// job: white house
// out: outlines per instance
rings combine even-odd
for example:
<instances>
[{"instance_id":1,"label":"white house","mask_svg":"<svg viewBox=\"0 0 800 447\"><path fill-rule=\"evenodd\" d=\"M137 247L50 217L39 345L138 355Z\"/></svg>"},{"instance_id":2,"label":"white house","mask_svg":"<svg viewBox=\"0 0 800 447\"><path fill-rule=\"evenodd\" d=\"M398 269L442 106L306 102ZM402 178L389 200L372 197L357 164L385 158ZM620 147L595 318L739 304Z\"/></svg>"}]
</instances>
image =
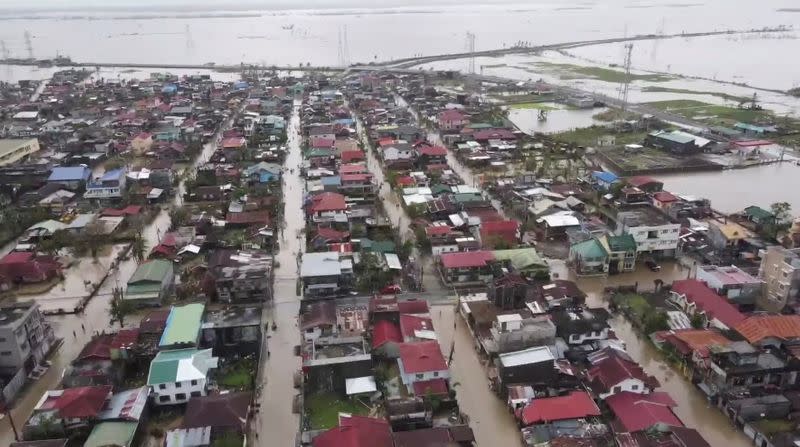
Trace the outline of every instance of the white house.
<instances>
[{"instance_id":1,"label":"white house","mask_svg":"<svg viewBox=\"0 0 800 447\"><path fill-rule=\"evenodd\" d=\"M617 217L617 235L630 234L635 240L638 253L649 253L661 257L675 257L680 234L680 224L672 221L669 217L651 206L634 208L629 210L618 212Z\"/></svg>"},{"instance_id":2,"label":"white house","mask_svg":"<svg viewBox=\"0 0 800 447\"><path fill-rule=\"evenodd\" d=\"M642 394L648 394L659 385L655 378L646 374L642 368L623 351L610 347L591 353L587 358L593 366L587 372L588 383L601 399L605 399L610 396L624 391Z\"/></svg>"},{"instance_id":3,"label":"white house","mask_svg":"<svg viewBox=\"0 0 800 447\"><path fill-rule=\"evenodd\" d=\"M217 367L218 358L212 356L212 349L199 350L192 348L186 349L160 351L151 363L147 384L151 389L153 401L156 405L168 405L185 403L192 397L207 396L206 388L208 371Z\"/></svg>"},{"instance_id":4,"label":"white house","mask_svg":"<svg viewBox=\"0 0 800 447\"><path fill-rule=\"evenodd\" d=\"M415 383L432 381L438 379L448 380L450 377L449 369L437 341L422 341L424 342L403 343L399 344L399 356L397 360L401 376L402 383L407 386L409 393L415 394Z\"/></svg>"}]
</instances>

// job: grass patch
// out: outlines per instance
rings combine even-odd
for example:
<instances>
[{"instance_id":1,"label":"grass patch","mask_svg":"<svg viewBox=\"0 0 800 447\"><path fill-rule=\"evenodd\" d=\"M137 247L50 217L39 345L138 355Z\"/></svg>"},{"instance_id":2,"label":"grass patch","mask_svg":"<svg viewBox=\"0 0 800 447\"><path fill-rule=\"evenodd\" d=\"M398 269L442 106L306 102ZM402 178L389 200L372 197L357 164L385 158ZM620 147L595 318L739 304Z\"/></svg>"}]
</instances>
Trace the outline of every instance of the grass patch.
<instances>
[{"instance_id":1,"label":"grass patch","mask_svg":"<svg viewBox=\"0 0 800 447\"><path fill-rule=\"evenodd\" d=\"M305 411L306 415L309 419L312 430L333 428L338 425L338 418L340 412L366 416L369 412L368 408L356 401L343 398L331 393L321 393L317 394L308 395L305 400Z\"/></svg>"},{"instance_id":2,"label":"grass patch","mask_svg":"<svg viewBox=\"0 0 800 447\"><path fill-rule=\"evenodd\" d=\"M625 81L625 72L608 68L591 66L584 66L571 64L542 62L536 62L534 65L546 71L558 73L561 79L575 79L590 78L612 83L621 83ZM634 81L665 82L675 79L673 77L659 74L636 74L632 73L629 80Z\"/></svg>"},{"instance_id":3,"label":"grass patch","mask_svg":"<svg viewBox=\"0 0 800 447\"><path fill-rule=\"evenodd\" d=\"M727 100L737 102L746 102L751 101L751 98L747 97L733 95L721 92L711 91L702 91L687 89L673 88L654 86L646 86L641 89L642 92L660 92L671 93L715 96Z\"/></svg>"},{"instance_id":4,"label":"grass patch","mask_svg":"<svg viewBox=\"0 0 800 447\"><path fill-rule=\"evenodd\" d=\"M734 107L715 105L693 100L671 100L645 103L648 105L664 111L668 111L689 118L700 116L708 116L710 122L715 122L724 125L731 125L737 122L757 123L771 120L774 116L771 112L764 110L758 110L742 109Z\"/></svg>"},{"instance_id":5,"label":"grass patch","mask_svg":"<svg viewBox=\"0 0 800 447\"><path fill-rule=\"evenodd\" d=\"M513 109L526 109L547 110L558 110L558 108L548 104L544 103L528 102L529 103L524 103L509 105Z\"/></svg>"},{"instance_id":6,"label":"grass patch","mask_svg":"<svg viewBox=\"0 0 800 447\"><path fill-rule=\"evenodd\" d=\"M641 143L644 139L647 133L643 132L618 133L613 129L601 126L593 126L589 127L575 129L568 131L552 134L553 138L564 142L571 143L582 146L597 146L599 138L610 135L615 137L616 143L618 145L634 143Z\"/></svg>"},{"instance_id":7,"label":"grass patch","mask_svg":"<svg viewBox=\"0 0 800 447\"><path fill-rule=\"evenodd\" d=\"M219 384L224 388L241 390L246 391L252 389L253 381L256 371L254 363L251 359L242 359L237 362L223 368L220 374Z\"/></svg>"},{"instance_id":8,"label":"grass patch","mask_svg":"<svg viewBox=\"0 0 800 447\"><path fill-rule=\"evenodd\" d=\"M784 432L792 432L798 423L789 420L769 419L765 419L763 420L755 421L751 423L753 425L766 435L771 435Z\"/></svg>"}]
</instances>

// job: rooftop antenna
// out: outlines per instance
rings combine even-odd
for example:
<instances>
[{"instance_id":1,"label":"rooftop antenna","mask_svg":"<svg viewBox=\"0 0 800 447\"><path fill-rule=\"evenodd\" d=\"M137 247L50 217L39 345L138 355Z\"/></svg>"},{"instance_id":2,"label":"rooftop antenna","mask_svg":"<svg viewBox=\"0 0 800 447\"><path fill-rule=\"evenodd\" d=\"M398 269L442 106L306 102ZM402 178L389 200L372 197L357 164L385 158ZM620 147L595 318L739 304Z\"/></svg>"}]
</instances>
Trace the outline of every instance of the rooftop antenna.
<instances>
[{"instance_id":1,"label":"rooftop antenna","mask_svg":"<svg viewBox=\"0 0 800 447\"><path fill-rule=\"evenodd\" d=\"M476 37L474 33L467 31L466 36L467 50L470 55L468 69L469 74L475 74L475 55L474 57L475 49L475 45Z\"/></svg>"},{"instance_id":2,"label":"rooftop antenna","mask_svg":"<svg viewBox=\"0 0 800 447\"><path fill-rule=\"evenodd\" d=\"M25 44L29 60L30 59L34 59L33 49L32 44L30 32L27 29L24 33Z\"/></svg>"}]
</instances>

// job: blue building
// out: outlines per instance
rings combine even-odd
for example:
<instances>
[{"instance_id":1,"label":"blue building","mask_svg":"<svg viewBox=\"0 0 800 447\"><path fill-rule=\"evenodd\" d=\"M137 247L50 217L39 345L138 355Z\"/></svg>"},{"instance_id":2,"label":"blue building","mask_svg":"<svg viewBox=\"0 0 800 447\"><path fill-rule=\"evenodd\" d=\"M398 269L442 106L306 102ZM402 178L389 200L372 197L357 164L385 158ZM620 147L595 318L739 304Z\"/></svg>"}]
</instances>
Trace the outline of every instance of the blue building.
<instances>
[{"instance_id":1,"label":"blue building","mask_svg":"<svg viewBox=\"0 0 800 447\"><path fill-rule=\"evenodd\" d=\"M53 184L58 184L67 189L74 190L84 186L88 180L91 174L91 172L89 168L85 166L72 166L68 167L54 167L46 182Z\"/></svg>"},{"instance_id":2,"label":"blue building","mask_svg":"<svg viewBox=\"0 0 800 447\"><path fill-rule=\"evenodd\" d=\"M608 190L616 183L620 181L618 176L610 172L606 171L593 171L591 175L594 185L599 189L604 190Z\"/></svg>"}]
</instances>

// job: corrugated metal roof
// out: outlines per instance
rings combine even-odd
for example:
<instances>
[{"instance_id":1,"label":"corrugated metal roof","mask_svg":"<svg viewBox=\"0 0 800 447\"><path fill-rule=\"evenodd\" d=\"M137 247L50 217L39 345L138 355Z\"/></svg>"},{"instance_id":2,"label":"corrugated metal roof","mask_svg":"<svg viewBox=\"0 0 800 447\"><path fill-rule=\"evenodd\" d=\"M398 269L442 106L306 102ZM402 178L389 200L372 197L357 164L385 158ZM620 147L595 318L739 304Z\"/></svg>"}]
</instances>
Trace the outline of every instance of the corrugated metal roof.
<instances>
[{"instance_id":1,"label":"corrugated metal roof","mask_svg":"<svg viewBox=\"0 0 800 447\"><path fill-rule=\"evenodd\" d=\"M198 303L194 303L181 306L173 307L168 318L166 328L161 338L159 345L160 347L169 346L180 344L195 344L197 340L201 324L202 316L205 308L204 304Z\"/></svg>"}]
</instances>

